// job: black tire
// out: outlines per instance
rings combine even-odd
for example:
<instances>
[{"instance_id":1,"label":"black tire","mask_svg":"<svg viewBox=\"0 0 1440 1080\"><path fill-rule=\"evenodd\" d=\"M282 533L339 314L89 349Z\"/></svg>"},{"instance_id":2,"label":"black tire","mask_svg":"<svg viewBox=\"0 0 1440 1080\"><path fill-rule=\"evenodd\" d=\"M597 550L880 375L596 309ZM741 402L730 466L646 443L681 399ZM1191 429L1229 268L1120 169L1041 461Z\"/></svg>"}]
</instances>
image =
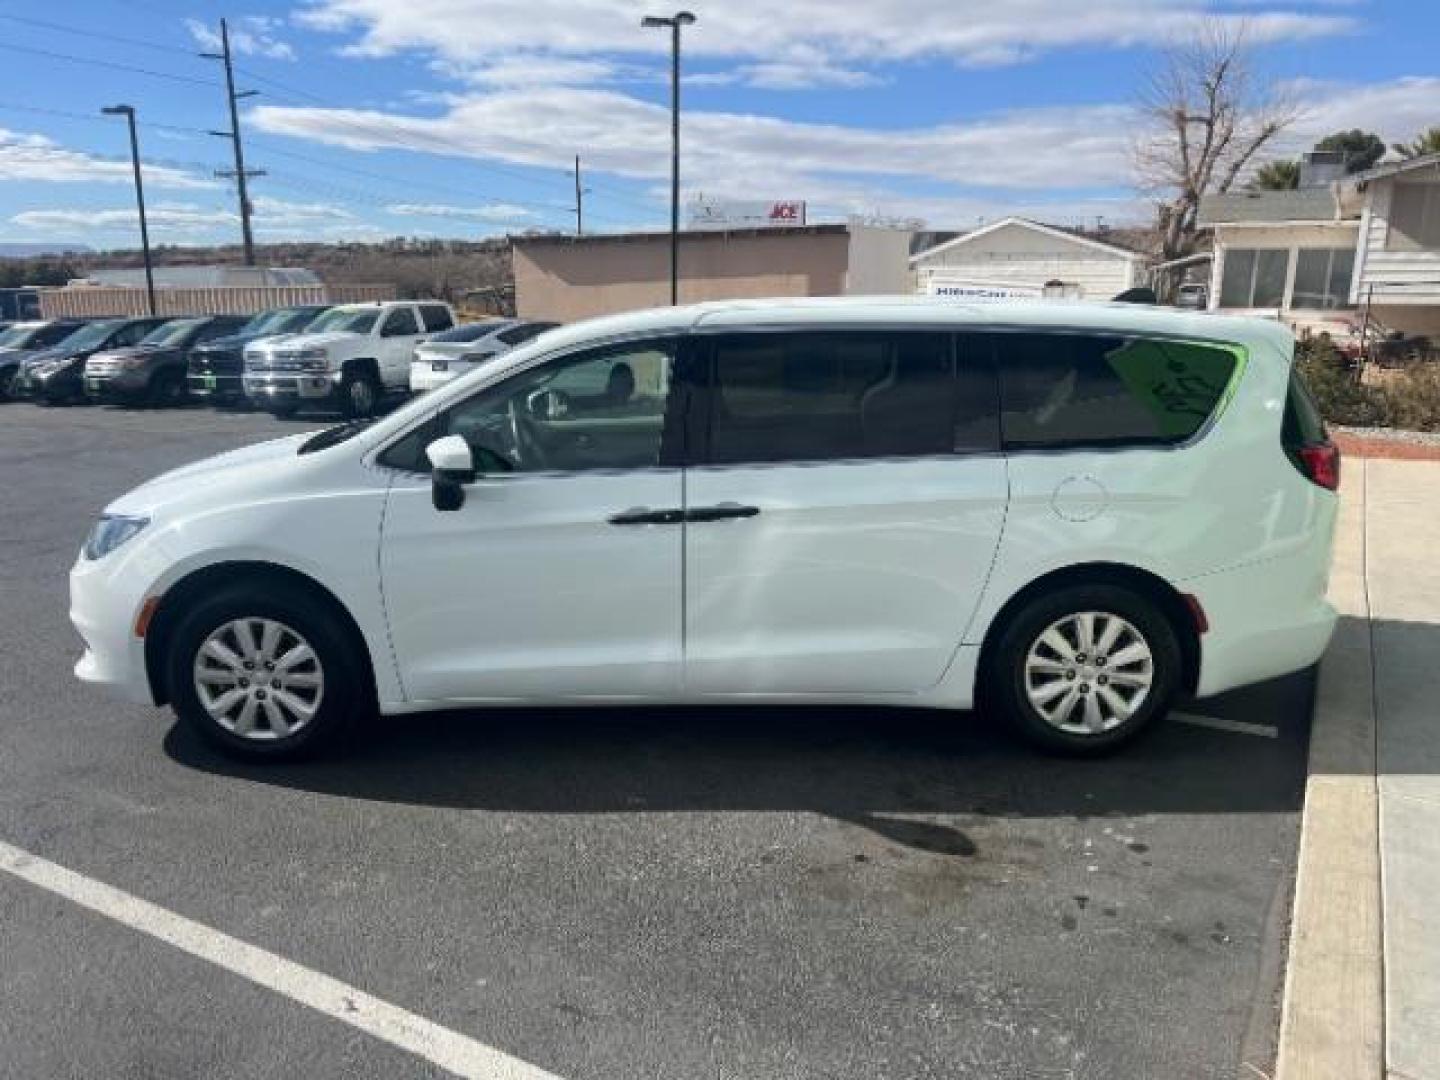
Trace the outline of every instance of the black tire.
<instances>
[{"instance_id":1,"label":"black tire","mask_svg":"<svg viewBox=\"0 0 1440 1080\"><path fill-rule=\"evenodd\" d=\"M369 692L365 665L356 657L356 646L329 607L302 592L283 592L251 584L226 587L204 598L182 617L170 637L166 669L172 707L180 721L203 739L229 756L255 761L293 760L309 756L334 743L348 725L373 710L373 695ZM243 736L224 727L201 703L194 672L197 653L214 632L236 619L271 619L297 632L313 650L323 681L323 691L313 716L291 734L263 739ZM260 686L263 677L251 680L251 693L263 696L268 688ZM262 713L257 719L259 727L270 728Z\"/></svg>"},{"instance_id":2,"label":"black tire","mask_svg":"<svg viewBox=\"0 0 1440 1080\"><path fill-rule=\"evenodd\" d=\"M173 369L162 369L153 376L150 382L146 396L148 404L154 407L178 407L184 404L188 396L188 387L183 373Z\"/></svg>"},{"instance_id":3,"label":"black tire","mask_svg":"<svg viewBox=\"0 0 1440 1080\"><path fill-rule=\"evenodd\" d=\"M1021 736L1046 751L1073 756L1100 754L1114 749L1138 736L1152 721L1168 712L1180 684L1182 657L1174 628L1161 610L1143 594L1120 585L1099 583L1063 587L1033 599L1006 621L987 656L982 687L982 705L996 712ZM1121 618L1140 637L1150 653L1150 685L1130 714L1120 720L1106 697L1107 721L1119 720L1102 731L1082 733L1067 730L1048 719L1030 699L1026 666L1031 650L1047 630L1068 617L1085 613L1101 613ZM1088 665L1061 663L1070 670L1053 678L1067 680L1079 695L1072 723L1080 724L1087 704L1085 697L1108 685L1112 693L1132 693L1095 664L1098 658L1092 655ZM1050 675L1034 675L1039 689Z\"/></svg>"},{"instance_id":4,"label":"black tire","mask_svg":"<svg viewBox=\"0 0 1440 1080\"><path fill-rule=\"evenodd\" d=\"M375 415L379 407L381 394L379 383L370 372L361 370L348 372L342 381L340 392L342 410L347 418L362 419Z\"/></svg>"}]
</instances>

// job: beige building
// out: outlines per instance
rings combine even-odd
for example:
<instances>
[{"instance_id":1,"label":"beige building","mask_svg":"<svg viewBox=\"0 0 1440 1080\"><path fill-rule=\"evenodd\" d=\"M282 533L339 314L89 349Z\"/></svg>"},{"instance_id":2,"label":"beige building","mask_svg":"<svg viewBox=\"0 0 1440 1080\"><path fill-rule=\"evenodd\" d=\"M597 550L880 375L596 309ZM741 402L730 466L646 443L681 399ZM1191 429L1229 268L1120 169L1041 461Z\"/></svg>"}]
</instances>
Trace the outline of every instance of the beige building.
<instances>
[{"instance_id":1,"label":"beige building","mask_svg":"<svg viewBox=\"0 0 1440 1080\"><path fill-rule=\"evenodd\" d=\"M721 299L906 293L911 290L908 268L909 231L853 224L820 225L732 230L683 231L680 235L679 296L682 303ZM515 237L512 244L516 311L520 317L566 322L591 316L669 304L670 244L668 231L586 236Z\"/></svg>"}]
</instances>

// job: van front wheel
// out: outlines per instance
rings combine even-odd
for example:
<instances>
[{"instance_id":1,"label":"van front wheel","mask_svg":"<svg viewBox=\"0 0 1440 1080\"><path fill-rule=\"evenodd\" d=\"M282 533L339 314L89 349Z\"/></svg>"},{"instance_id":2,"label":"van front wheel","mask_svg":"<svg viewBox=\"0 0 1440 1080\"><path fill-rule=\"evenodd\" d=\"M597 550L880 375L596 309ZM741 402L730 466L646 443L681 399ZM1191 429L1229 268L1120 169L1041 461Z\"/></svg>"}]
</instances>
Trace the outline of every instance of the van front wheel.
<instances>
[{"instance_id":1,"label":"van front wheel","mask_svg":"<svg viewBox=\"0 0 1440 1080\"><path fill-rule=\"evenodd\" d=\"M257 760L289 759L309 754L335 738L348 720L362 708L361 676L352 659L353 650L335 619L324 607L307 596L258 593L253 587L236 586L208 596L182 618L172 636L167 675L173 706L180 720L211 744L232 755Z\"/></svg>"},{"instance_id":2,"label":"van front wheel","mask_svg":"<svg viewBox=\"0 0 1440 1080\"><path fill-rule=\"evenodd\" d=\"M1134 738L1153 720L1168 711L1179 685L1181 654L1175 633L1167 618L1145 596L1119 585L1075 585L1038 597L1021 609L1000 632L986 674L987 699L1023 737L1052 752L1083 755L1108 751Z\"/></svg>"}]
</instances>

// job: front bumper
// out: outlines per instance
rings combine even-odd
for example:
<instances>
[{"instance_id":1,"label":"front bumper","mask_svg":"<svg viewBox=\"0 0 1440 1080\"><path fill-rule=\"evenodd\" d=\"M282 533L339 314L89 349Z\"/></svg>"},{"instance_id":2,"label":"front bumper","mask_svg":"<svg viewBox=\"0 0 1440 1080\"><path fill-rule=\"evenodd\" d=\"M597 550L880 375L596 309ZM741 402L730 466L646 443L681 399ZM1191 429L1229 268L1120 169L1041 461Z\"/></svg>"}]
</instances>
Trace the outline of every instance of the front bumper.
<instances>
[{"instance_id":1,"label":"front bumper","mask_svg":"<svg viewBox=\"0 0 1440 1080\"><path fill-rule=\"evenodd\" d=\"M87 373L82 380L83 390L87 397L99 401L133 399L143 395L148 390L148 378L144 372L136 371L121 371L102 375L92 375Z\"/></svg>"},{"instance_id":2,"label":"front bumper","mask_svg":"<svg viewBox=\"0 0 1440 1080\"><path fill-rule=\"evenodd\" d=\"M246 373L243 377L244 394L259 404L275 401L307 401L328 399L334 392L337 384L331 375L324 373L317 374L301 373L257 374Z\"/></svg>"},{"instance_id":3,"label":"front bumper","mask_svg":"<svg viewBox=\"0 0 1440 1080\"><path fill-rule=\"evenodd\" d=\"M16 396L51 401L57 401L83 397L84 392L80 366L41 375L30 371L17 378L12 391Z\"/></svg>"},{"instance_id":4,"label":"front bumper","mask_svg":"<svg viewBox=\"0 0 1440 1080\"><path fill-rule=\"evenodd\" d=\"M118 699L132 703L151 705L155 704L145 664L144 639L134 635L135 621L144 599L143 588L137 590L133 582L138 575L117 572L110 559L92 561L80 556L69 574L70 597L70 620L84 642L85 650L73 671L81 681L99 686Z\"/></svg>"},{"instance_id":5,"label":"front bumper","mask_svg":"<svg viewBox=\"0 0 1440 1080\"><path fill-rule=\"evenodd\" d=\"M187 384L190 395L197 398L207 398L217 400L231 400L243 398L245 393L243 378L238 374L221 374L212 372L187 374Z\"/></svg>"}]
</instances>

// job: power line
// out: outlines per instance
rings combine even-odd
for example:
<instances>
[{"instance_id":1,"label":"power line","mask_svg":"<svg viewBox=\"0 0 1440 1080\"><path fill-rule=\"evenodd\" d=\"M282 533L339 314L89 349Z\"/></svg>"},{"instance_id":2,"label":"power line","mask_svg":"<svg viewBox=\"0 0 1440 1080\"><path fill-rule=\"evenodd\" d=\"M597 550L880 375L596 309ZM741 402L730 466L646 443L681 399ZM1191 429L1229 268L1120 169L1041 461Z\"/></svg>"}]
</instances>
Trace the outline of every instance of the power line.
<instances>
[{"instance_id":1,"label":"power line","mask_svg":"<svg viewBox=\"0 0 1440 1080\"><path fill-rule=\"evenodd\" d=\"M37 55L49 58L101 67L193 85L200 85L213 88L218 84L213 81L96 59L5 42L0 42L0 49Z\"/></svg>"},{"instance_id":2,"label":"power line","mask_svg":"<svg viewBox=\"0 0 1440 1080\"><path fill-rule=\"evenodd\" d=\"M110 123L98 114L82 113L39 106L26 105L10 102L0 102L0 111L15 111L60 117L108 125ZM147 120L143 126L148 129L152 129L191 134L209 134L205 129L155 122Z\"/></svg>"},{"instance_id":3,"label":"power line","mask_svg":"<svg viewBox=\"0 0 1440 1080\"><path fill-rule=\"evenodd\" d=\"M194 58L193 51L179 46L160 44L155 42L41 20L29 17L10 14L0 13L0 19L19 24L106 41Z\"/></svg>"}]
</instances>

